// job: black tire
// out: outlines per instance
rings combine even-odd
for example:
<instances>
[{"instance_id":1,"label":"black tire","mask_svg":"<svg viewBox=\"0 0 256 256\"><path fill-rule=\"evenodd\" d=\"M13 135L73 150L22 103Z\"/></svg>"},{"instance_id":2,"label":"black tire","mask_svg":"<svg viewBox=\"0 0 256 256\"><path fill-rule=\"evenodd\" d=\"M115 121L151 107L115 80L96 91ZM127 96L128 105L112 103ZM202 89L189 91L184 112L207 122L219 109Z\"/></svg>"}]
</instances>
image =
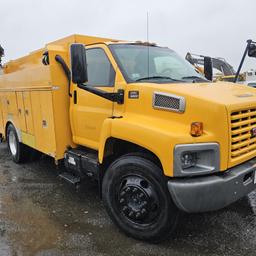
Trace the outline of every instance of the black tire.
<instances>
[{"instance_id":1,"label":"black tire","mask_svg":"<svg viewBox=\"0 0 256 256\"><path fill-rule=\"evenodd\" d=\"M115 224L124 232L128 235L136 239L157 243L167 238L175 229L178 219L179 211L172 200L167 187L167 181L160 168L149 160L138 156L131 156L130 154L121 157L111 164L106 173L103 179L102 192L103 202L109 215Z\"/></svg>"},{"instance_id":2,"label":"black tire","mask_svg":"<svg viewBox=\"0 0 256 256\"><path fill-rule=\"evenodd\" d=\"M27 148L24 144L20 143L18 137L15 127L11 124L7 126L7 137L6 135L7 140L8 148L14 162L16 163L20 163L24 162L27 158L28 156L28 152Z\"/></svg>"}]
</instances>

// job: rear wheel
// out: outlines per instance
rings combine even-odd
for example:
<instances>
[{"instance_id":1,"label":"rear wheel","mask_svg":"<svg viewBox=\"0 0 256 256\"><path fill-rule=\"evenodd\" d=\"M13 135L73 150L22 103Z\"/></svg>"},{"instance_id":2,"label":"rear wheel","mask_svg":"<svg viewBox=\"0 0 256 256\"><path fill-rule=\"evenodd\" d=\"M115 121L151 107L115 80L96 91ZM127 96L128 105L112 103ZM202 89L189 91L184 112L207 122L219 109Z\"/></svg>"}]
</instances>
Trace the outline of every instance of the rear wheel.
<instances>
[{"instance_id":1,"label":"rear wheel","mask_svg":"<svg viewBox=\"0 0 256 256\"><path fill-rule=\"evenodd\" d=\"M19 142L18 136L15 127L11 124L10 124L7 129L7 142L9 150L9 151L11 154L13 161L17 163L21 163L21 162L25 161L26 157L28 156L27 152L27 148L23 144Z\"/></svg>"},{"instance_id":2,"label":"rear wheel","mask_svg":"<svg viewBox=\"0 0 256 256\"><path fill-rule=\"evenodd\" d=\"M167 186L167 182L160 168L150 161L141 157L128 155L120 158L113 163L108 169L103 181L103 186L102 190L103 196L103 201L110 216L117 226L127 234L137 239L154 242L158 242L166 238L175 228L178 217L178 210L172 201Z\"/></svg>"}]
</instances>

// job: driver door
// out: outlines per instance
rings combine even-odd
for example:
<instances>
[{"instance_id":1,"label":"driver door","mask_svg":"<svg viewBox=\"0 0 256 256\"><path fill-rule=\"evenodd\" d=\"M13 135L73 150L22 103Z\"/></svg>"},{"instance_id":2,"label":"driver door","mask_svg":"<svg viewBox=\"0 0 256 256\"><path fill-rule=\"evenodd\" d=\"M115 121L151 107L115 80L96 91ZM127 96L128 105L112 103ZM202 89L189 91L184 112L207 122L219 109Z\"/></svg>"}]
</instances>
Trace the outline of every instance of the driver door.
<instances>
[{"instance_id":1,"label":"driver door","mask_svg":"<svg viewBox=\"0 0 256 256\"><path fill-rule=\"evenodd\" d=\"M79 88L74 84L73 97L71 108L71 114L73 138L74 142L80 145L83 145L97 150L99 142L102 127L104 120L112 116L113 112L113 102ZM115 76L115 71L108 56L110 53L108 48L104 45L94 45L86 48L88 77L88 81L86 84L108 92L114 92Z\"/></svg>"}]
</instances>

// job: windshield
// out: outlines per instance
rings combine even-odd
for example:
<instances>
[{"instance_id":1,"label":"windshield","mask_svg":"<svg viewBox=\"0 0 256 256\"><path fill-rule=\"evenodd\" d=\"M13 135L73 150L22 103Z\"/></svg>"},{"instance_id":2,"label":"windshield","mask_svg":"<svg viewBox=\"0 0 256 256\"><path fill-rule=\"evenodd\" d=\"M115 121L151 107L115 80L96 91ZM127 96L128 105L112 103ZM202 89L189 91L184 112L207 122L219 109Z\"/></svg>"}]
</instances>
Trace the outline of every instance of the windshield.
<instances>
[{"instance_id":1,"label":"windshield","mask_svg":"<svg viewBox=\"0 0 256 256\"><path fill-rule=\"evenodd\" d=\"M208 81L201 75L199 74L191 64L179 56L173 51L167 48L163 48L154 46L150 46L134 44L117 44L115 45L110 45L110 48L119 65L124 76L127 82L135 82L147 80L151 80L155 82L167 83L181 81L190 81L197 82Z\"/></svg>"}]
</instances>

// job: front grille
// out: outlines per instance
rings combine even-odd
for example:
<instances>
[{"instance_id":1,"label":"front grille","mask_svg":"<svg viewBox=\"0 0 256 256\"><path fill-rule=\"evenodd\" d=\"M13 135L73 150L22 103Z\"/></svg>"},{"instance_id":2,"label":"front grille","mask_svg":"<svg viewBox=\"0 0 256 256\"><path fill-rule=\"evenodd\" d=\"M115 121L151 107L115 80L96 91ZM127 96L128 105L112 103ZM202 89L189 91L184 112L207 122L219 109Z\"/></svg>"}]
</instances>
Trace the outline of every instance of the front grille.
<instances>
[{"instance_id":1,"label":"front grille","mask_svg":"<svg viewBox=\"0 0 256 256\"><path fill-rule=\"evenodd\" d=\"M253 128L256 128L256 106L255 108L247 109L239 111L235 111L231 113L231 158L234 159L236 158L252 152L256 152L256 138L252 132Z\"/></svg>"}]
</instances>

